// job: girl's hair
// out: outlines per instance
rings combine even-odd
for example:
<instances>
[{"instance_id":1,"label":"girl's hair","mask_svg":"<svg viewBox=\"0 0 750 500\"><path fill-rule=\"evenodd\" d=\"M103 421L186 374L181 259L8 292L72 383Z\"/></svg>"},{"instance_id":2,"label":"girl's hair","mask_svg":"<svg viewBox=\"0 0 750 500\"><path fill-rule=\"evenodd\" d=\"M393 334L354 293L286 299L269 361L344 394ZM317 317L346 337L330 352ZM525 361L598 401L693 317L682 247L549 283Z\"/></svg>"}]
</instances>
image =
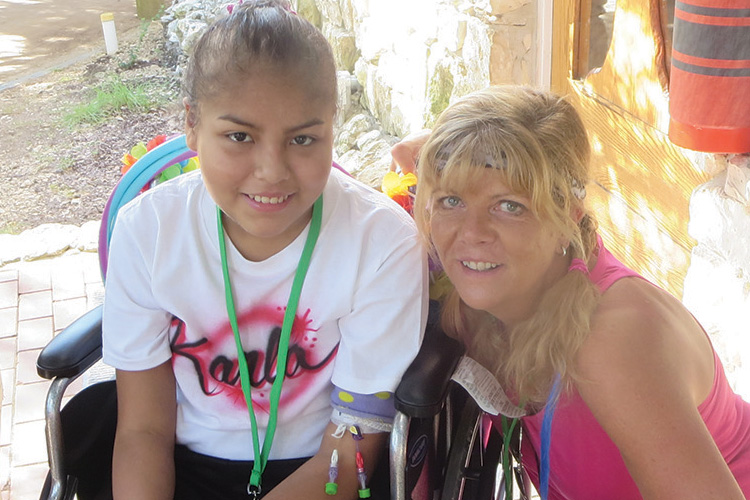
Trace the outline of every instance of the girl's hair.
<instances>
[{"instance_id":1,"label":"girl's hair","mask_svg":"<svg viewBox=\"0 0 750 500\"><path fill-rule=\"evenodd\" d=\"M288 0L248 0L240 5L236 5L230 14L219 19L206 29L195 44L183 78L183 92L189 104L194 107L202 101L228 89L249 75L270 69L299 71L310 84L322 81L325 86L323 91L329 94L334 106L336 101L336 68L330 45L320 31L309 22L292 11Z\"/></svg>"},{"instance_id":2,"label":"girl's hair","mask_svg":"<svg viewBox=\"0 0 750 500\"><path fill-rule=\"evenodd\" d=\"M475 92L454 103L443 112L420 153L418 170L419 180L414 213L421 233L431 249L430 207L434 191L458 192L479 182L479 175L488 167L494 168L509 188L530 198L530 210L541 222L555 228L569 241L568 255L587 261L596 248L596 223L582 203L588 176L590 149L584 125L572 105L554 94L520 86L499 86ZM575 380L574 357L589 332L591 315L598 302L599 292L584 273L571 271L544 292L533 316L508 329L488 313L472 309L463 302L452 286L442 303L442 324L447 333L461 339L467 346L469 354L493 372L505 387L513 388L520 400L535 408L546 400L557 373L567 386ZM572 215L577 212L583 215L577 224Z\"/></svg>"}]
</instances>

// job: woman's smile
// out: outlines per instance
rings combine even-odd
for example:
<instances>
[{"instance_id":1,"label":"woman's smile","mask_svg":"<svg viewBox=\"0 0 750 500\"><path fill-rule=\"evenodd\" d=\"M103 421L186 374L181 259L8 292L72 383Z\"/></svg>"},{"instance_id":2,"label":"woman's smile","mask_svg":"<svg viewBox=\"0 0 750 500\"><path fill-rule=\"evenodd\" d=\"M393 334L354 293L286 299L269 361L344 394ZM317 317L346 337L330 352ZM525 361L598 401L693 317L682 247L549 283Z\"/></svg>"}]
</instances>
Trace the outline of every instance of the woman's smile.
<instances>
[{"instance_id":1,"label":"woman's smile","mask_svg":"<svg viewBox=\"0 0 750 500\"><path fill-rule=\"evenodd\" d=\"M483 272L490 271L495 269L500 265L492 262L475 261L463 260L461 262L463 266L471 270L476 271Z\"/></svg>"}]
</instances>

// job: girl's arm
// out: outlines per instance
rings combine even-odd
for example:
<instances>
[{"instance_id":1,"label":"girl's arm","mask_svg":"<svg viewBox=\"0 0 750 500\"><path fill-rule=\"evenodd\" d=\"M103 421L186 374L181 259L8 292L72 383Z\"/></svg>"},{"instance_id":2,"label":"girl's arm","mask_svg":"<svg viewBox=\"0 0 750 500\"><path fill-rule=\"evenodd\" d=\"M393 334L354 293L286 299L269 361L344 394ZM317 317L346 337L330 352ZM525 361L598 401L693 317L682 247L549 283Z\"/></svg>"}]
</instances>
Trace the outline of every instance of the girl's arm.
<instances>
[{"instance_id":1,"label":"girl's arm","mask_svg":"<svg viewBox=\"0 0 750 500\"><path fill-rule=\"evenodd\" d=\"M601 303L592 320L592 332L580 351L577 361L580 378L577 388L597 420L617 446L632 477L645 500L666 498L739 500L745 498L697 410L711 390L714 370L713 353L704 332L679 301L644 281L636 279L626 279L619 282L603 295Z\"/></svg>"},{"instance_id":2,"label":"girl's arm","mask_svg":"<svg viewBox=\"0 0 750 500\"><path fill-rule=\"evenodd\" d=\"M325 431L319 451L299 469L271 491L265 498L269 500L283 500L295 498L303 498L313 500L346 500L358 498L358 489L355 441L347 431L340 439L332 436L336 431L337 426L330 422ZM383 462L380 466L387 466L387 453L388 433L377 433L375 434L365 434L363 439L358 442L369 480L379 462ZM331 496L325 493L325 486L327 482L331 456L334 449L338 451L338 494Z\"/></svg>"},{"instance_id":3,"label":"girl's arm","mask_svg":"<svg viewBox=\"0 0 750 500\"><path fill-rule=\"evenodd\" d=\"M176 417L175 381L170 360L156 367L143 371L117 371L118 418L113 461L113 494L115 500L172 500L174 493L174 452Z\"/></svg>"}]
</instances>

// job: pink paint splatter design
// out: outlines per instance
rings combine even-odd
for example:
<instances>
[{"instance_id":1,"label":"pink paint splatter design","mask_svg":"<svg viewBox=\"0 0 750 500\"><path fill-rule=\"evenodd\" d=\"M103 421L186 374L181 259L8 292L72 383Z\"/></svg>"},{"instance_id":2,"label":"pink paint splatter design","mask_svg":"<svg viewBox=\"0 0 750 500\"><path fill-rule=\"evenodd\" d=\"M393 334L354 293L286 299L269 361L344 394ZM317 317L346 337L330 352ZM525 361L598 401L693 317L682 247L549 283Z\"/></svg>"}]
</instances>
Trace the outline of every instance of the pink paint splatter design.
<instances>
[{"instance_id":1,"label":"pink paint splatter design","mask_svg":"<svg viewBox=\"0 0 750 500\"><path fill-rule=\"evenodd\" d=\"M235 343L229 320L213 333L199 340L188 342L185 323L174 318L170 333L170 342L174 363L179 359L186 359L193 365L202 393L212 397L224 397L234 407L245 409L246 405L241 386ZM248 335L266 335L267 341L264 348L245 351L253 394L253 406L257 412L268 413L268 396L276 375L278 347L285 308L270 306L255 306L238 316L239 331L243 338L243 346L247 341ZM305 380L321 370L333 360L338 349L338 343L327 354L315 349L318 338L315 330L311 328L310 309L302 315L296 315L291 332L285 374L285 381L297 379L295 384L285 384L280 403L282 406L300 396L309 384Z\"/></svg>"}]
</instances>

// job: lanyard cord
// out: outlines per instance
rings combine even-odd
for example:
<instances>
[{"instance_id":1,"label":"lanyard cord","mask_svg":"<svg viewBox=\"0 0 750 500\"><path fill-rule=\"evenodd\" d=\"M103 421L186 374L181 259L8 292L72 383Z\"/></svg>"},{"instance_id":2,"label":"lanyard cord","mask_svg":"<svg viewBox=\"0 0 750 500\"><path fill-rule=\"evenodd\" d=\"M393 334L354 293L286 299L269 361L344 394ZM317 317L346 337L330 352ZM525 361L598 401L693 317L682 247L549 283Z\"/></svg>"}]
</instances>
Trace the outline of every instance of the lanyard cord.
<instances>
[{"instance_id":1,"label":"lanyard cord","mask_svg":"<svg viewBox=\"0 0 750 500\"><path fill-rule=\"evenodd\" d=\"M561 390L560 374L557 374L552 389L546 401L541 431L541 443L539 477L540 475L540 496L542 500L547 500L548 495L550 468L551 426ZM508 419L504 414L501 418L503 434L503 445L501 457L501 463L505 479L506 497L511 498L513 480L510 456L510 446L513 432L519 419Z\"/></svg>"},{"instance_id":2,"label":"lanyard cord","mask_svg":"<svg viewBox=\"0 0 750 500\"><path fill-rule=\"evenodd\" d=\"M560 394L561 384L559 373L555 379L552 389L548 397L545 407L545 414L543 418L541 433L541 450L540 479L540 495L543 500L547 500L548 495L550 468L551 428L554 415Z\"/></svg>"},{"instance_id":3,"label":"lanyard cord","mask_svg":"<svg viewBox=\"0 0 750 500\"><path fill-rule=\"evenodd\" d=\"M241 384L251 420L252 440L254 455L253 467L247 488L248 494L257 497L261 491L261 477L267 463L276 428L279 401L286 368L289 341L302 287L309 265L312 253L320 232L322 216L322 195L314 203L310 228L300 260L296 271L283 321L281 334L278 347L276 375L273 382L269 397L270 403L268 424L262 450L260 448L257 423L252 403L249 369L240 338L226 255L226 247L221 210L217 206L217 220L227 311L237 347Z\"/></svg>"},{"instance_id":4,"label":"lanyard cord","mask_svg":"<svg viewBox=\"0 0 750 500\"><path fill-rule=\"evenodd\" d=\"M502 466L504 473L506 494L506 498L512 498L513 484L513 480L510 445L511 446L512 435L519 420L520 419L511 419L510 423L508 422L509 418L503 415L501 418L503 433L503 446L501 458Z\"/></svg>"}]
</instances>

